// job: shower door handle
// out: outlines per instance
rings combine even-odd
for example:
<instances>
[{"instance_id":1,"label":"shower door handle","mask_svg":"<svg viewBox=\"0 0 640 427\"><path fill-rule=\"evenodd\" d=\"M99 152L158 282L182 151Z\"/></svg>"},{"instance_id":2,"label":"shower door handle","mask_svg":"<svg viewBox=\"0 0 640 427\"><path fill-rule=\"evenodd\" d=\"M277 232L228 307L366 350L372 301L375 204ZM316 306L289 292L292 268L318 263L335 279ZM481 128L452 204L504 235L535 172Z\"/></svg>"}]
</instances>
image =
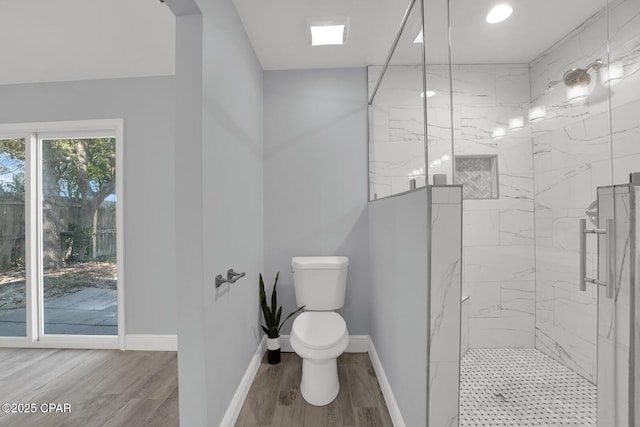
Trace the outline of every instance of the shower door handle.
<instances>
[{"instance_id":1,"label":"shower door handle","mask_svg":"<svg viewBox=\"0 0 640 427\"><path fill-rule=\"evenodd\" d=\"M580 219L580 269L579 286L581 291L586 291L586 287L587 283L595 284L606 287L606 296L611 299L614 297L615 275L615 247L614 224L613 218L606 221L605 229L586 229L586 219ZM607 280L603 281L587 277L586 272L586 234L605 235L606 241L606 274Z\"/></svg>"}]
</instances>

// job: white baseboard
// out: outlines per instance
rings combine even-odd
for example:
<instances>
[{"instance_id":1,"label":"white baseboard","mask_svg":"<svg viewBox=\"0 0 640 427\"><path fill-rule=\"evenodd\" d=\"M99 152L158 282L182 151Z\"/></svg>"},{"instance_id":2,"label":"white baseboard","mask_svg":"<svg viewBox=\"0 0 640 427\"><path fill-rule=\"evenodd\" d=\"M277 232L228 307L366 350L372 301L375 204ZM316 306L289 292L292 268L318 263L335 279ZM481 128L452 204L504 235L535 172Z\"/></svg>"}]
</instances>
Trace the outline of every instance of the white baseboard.
<instances>
[{"instance_id":1,"label":"white baseboard","mask_svg":"<svg viewBox=\"0 0 640 427\"><path fill-rule=\"evenodd\" d=\"M222 427L233 427L236 422L254 379L260 366L261 361L266 350L266 336L263 336L256 351L253 356L245 373L235 393L219 426Z\"/></svg>"},{"instance_id":2,"label":"white baseboard","mask_svg":"<svg viewBox=\"0 0 640 427\"><path fill-rule=\"evenodd\" d=\"M363 353L368 352L369 348L370 339L368 335L349 335L349 343L347 348L344 352L353 353ZM281 351L286 352L295 352L291 346L290 341L290 335L281 335L280 338Z\"/></svg>"},{"instance_id":3,"label":"white baseboard","mask_svg":"<svg viewBox=\"0 0 640 427\"><path fill-rule=\"evenodd\" d=\"M366 352L369 354L374 369L394 427L406 427L405 423L402 416L392 390L372 341L368 335L352 335L350 339L346 352L351 352L355 353ZM263 336L237 389L220 424L220 427L233 427L239 415L250 388L259 368L261 361L266 350L266 336ZM294 352L290 344L289 335L281 335L280 339L281 349L284 352Z\"/></svg>"},{"instance_id":4,"label":"white baseboard","mask_svg":"<svg viewBox=\"0 0 640 427\"><path fill-rule=\"evenodd\" d=\"M177 335L158 335L136 334L129 334L125 336L125 350L142 351L177 351Z\"/></svg>"},{"instance_id":5,"label":"white baseboard","mask_svg":"<svg viewBox=\"0 0 640 427\"><path fill-rule=\"evenodd\" d=\"M372 340L367 336L369 345L368 352L382 392L388 410L394 427L405 427L405 423L390 385L385 373L380 359L376 351Z\"/></svg>"}]
</instances>

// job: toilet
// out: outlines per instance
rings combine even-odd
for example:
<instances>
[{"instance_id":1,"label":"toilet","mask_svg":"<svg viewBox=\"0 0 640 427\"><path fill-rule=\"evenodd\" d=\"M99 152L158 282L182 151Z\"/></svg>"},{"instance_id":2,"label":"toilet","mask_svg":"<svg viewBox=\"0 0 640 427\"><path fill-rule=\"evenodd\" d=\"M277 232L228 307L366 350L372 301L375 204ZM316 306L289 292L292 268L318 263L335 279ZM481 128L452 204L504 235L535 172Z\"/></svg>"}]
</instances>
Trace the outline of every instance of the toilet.
<instances>
[{"instance_id":1,"label":"toilet","mask_svg":"<svg viewBox=\"0 0 640 427\"><path fill-rule=\"evenodd\" d=\"M349 337L344 319L335 310L344 306L347 274L349 259L343 256L331 256L329 257L294 257L291 262L297 305L306 309L294 320L290 337L290 343L295 352L303 359L300 391L305 401L316 406L325 406L336 398L340 389L337 367L337 359L347 348Z\"/></svg>"}]
</instances>

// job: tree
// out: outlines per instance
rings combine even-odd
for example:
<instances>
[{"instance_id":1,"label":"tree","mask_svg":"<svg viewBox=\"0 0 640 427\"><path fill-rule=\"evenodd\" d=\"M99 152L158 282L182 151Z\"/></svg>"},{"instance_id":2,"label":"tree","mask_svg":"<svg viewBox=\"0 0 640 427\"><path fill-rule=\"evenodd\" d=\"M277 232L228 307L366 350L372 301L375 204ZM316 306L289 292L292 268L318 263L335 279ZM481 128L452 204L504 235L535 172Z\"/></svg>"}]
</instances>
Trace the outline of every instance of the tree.
<instances>
[{"instance_id":1,"label":"tree","mask_svg":"<svg viewBox=\"0 0 640 427\"><path fill-rule=\"evenodd\" d=\"M48 249L44 255L45 265L52 269L58 267L62 261L66 261L73 257L78 261L85 261L93 230L93 218L100 204L115 191L115 138L95 138L93 139L64 139L43 141L43 187L44 193L43 204L44 228L51 230L47 234L50 241L43 246ZM73 202L79 205L79 213L72 238L69 242L69 249L63 256L61 252L60 235L61 228L59 211Z\"/></svg>"},{"instance_id":2,"label":"tree","mask_svg":"<svg viewBox=\"0 0 640 427\"><path fill-rule=\"evenodd\" d=\"M43 259L45 269L55 269L72 257L79 261L85 261L93 230L93 218L98 208L105 199L115 191L115 138L91 138L89 139L52 139L42 141L43 221ZM24 140L0 140L0 149L14 160L25 160ZM72 203L79 206L79 213L73 230L65 230L62 212ZM63 231L73 231L73 236L69 242L69 250L63 255L60 238Z\"/></svg>"}]
</instances>

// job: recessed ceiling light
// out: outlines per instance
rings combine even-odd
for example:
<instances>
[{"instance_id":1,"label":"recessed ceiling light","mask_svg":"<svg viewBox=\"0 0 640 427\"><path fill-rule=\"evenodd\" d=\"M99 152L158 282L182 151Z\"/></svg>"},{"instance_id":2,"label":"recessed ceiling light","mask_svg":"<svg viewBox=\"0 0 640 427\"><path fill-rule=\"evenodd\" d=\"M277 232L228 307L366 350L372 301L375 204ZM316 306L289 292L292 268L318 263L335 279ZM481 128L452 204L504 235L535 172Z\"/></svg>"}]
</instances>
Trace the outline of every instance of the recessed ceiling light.
<instances>
[{"instance_id":1,"label":"recessed ceiling light","mask_svg":"<svg viewBox=\"0 0 640 427\"><path fill-rule=\"evenodd\" d=\"M493 24L501 22L505 20L510 17L513 11L512 7L506 4L500 4L495 6L494 6L486 16L486 22Z\"/></svg>"},{"instance_id":2,"label":"recessed ceiling light","mask_svg":"<svg viewBox=\"0 0 640 427\"><path fill-rule=\"evenodd\" d=\"M427 90L426 93L426 97L428 98L432 97L436 95L436 92L431 90ZM425 92L421 92L420 96L423 98L425 97Z\"/></svg>"},{"instance_id":3,"label":"recessed ceiling light","mask_svg":"<svg viewBox=\"0 0 640 427\"><path fill-rule=\"evenodd\" d=\"M344 41L343 37L344 33L344 25L328 25L326 26L312 26L310 27L312 43L312 46L329 45L342 45Z\"/></svg>"},{"instance_id":4,"label":"recessed ceiling light","mask_svg":"<svg viewBox=\"0 0 640 427\"><path fill-rule=\"evenodd\" d=\"M312 46L333 45L342 45L346 42L348 31L349 17L323 17L321 18L311 18L307 20L309 40L310 40Z\"/></svg>"},{"instance_id":5,"label":"recessed ceiling light","mask_svg":"<svg viewBox=\"0 0 640 427\"><path fill-rule=\"evenodd\" d=\"M419 33L415 39L414 39L413 43L422 43L423 41L423 30L421 29Z\"/></svg>"}]
</instances>

